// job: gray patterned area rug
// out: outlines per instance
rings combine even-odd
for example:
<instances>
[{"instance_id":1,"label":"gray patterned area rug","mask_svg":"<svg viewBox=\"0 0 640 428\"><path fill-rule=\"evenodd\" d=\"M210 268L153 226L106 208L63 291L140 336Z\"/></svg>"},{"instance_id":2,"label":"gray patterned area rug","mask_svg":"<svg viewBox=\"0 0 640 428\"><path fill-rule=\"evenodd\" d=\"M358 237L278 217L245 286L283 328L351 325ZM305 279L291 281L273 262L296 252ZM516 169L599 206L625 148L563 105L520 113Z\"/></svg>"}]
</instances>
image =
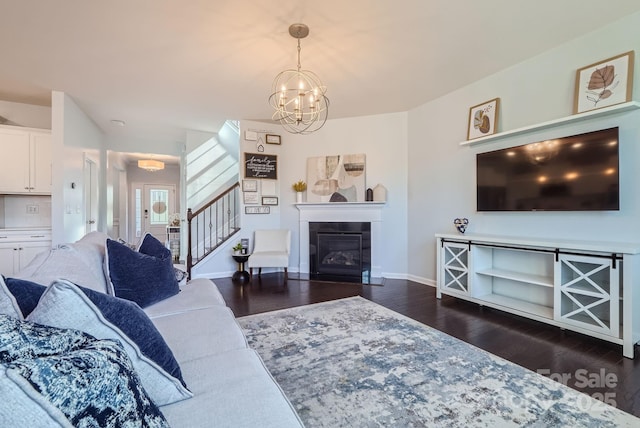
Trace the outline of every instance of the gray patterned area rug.
<instances>
[{"instance_id":1,"label":"gray patterned area rug","mask_svg":"<svg viewBox=\"0 0 640 428\"><path fill-rule=\"evenodd\" d=\"M537 427L589 427L640 426L639 419L549 379L360 297L333 301L239 318L251 347L257 351L298 412L306 427L419 427L430 426L465 427L471 426L492 427L522 426Z\"/></svg>"}]
</instances>

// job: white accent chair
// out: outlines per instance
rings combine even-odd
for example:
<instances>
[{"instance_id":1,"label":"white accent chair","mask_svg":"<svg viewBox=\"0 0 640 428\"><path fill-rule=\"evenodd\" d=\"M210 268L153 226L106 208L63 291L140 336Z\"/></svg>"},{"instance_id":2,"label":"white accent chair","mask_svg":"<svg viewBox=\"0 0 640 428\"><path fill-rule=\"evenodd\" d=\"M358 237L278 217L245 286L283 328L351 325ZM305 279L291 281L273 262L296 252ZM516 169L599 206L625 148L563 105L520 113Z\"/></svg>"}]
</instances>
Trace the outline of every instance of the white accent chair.
<instances>
[{"instance_id":1,"label":"white accent chair","mask_svg":"<svg viewBox=\"0 0 640 428\"><path fill-rule=\"evenodd\" d=\"M275 229L273 230L255 230L254 235L254 248L249 260L250 272L250 278L253 279L253 269L258 267L258 275L260 276L263 267L284 268L285 282L288 274L287 270L291 244L291 231L287 229Z\"/></svg>"}]
</instances>

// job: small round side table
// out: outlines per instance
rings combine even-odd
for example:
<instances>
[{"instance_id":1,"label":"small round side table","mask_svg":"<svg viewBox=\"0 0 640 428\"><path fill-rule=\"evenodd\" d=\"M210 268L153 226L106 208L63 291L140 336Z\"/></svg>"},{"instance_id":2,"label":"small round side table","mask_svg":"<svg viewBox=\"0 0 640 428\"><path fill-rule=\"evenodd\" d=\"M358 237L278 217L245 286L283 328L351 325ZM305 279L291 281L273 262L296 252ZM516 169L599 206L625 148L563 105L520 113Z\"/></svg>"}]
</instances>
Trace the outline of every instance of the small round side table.
<instances>
[{"instance_id":1,"label":"small round side table","mask_svg":"<svg viewBox=\"0 0 640 428\"><path fill-rule=\"evenodd\" d=\"M233 274L232 279L233 282L240 282L242 283L249 282L250 278L250 274L245 269L245 264L248 260L251 254L233 254L232 256L234 260L238 263L238 267L237 271Z\"/></svg>"}]
</instances>

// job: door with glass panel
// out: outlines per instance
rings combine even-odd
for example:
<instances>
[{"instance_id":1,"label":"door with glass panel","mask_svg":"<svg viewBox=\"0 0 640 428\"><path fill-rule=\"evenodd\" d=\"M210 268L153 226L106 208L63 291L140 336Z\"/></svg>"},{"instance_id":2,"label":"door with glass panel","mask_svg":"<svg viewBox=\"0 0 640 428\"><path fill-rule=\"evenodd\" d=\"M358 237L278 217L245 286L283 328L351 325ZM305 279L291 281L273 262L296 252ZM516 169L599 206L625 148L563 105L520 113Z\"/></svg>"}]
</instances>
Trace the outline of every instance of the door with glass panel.
<instances>
[{"instance_id":1,"label":"door with glass panel","mask_svg":"<svg viewBox=\"0 0 640 428\"><path fill-rule=\"evenodd\" d=\"M169 216L175 212L175 185L163 185L145 184L143 187L143 210L144 232L150 233L160 241L164 243L167 239L167 233L166 228L169 222Z\"/></svg>"}]
</instances>

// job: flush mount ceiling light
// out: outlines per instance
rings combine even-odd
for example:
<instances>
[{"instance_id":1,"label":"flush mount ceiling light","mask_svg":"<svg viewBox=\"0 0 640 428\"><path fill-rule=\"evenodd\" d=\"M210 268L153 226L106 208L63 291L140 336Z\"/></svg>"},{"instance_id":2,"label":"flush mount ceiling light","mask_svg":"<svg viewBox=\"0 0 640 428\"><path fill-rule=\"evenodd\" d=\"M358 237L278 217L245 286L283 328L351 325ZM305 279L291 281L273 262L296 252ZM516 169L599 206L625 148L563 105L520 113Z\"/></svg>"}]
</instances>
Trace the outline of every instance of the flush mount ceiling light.
<instances>
[{"instance_id":1,"label":"flush mount ceiling light","mask_svg":"<svg viewBox=\"0 0 640 428\"><path fill-rule=\"evenodd\" d=\"M292 24L289 28L289 34L298 40L297 49L297 69L290 69L283 71L276 76L269 99L270 105L275 109L272 119L279 122L287 132L298 134L309 134L319 129L325 124L328 115L329 99L325 96L326 88L315 73L301 68L300 54L301 50L300 39L305 38L309 33L309 28L304 24Z\"/></svg>"},{"instance_id":2,"label":"flush mount ceiling light","mask_svg":"<svg viewBox=\"0 0 640 428\"><path fill-rule=\"evenodd\" d=\"M138 160L138 167L147 171L153 172L161 170L163 170L165 166L164 162L155 160L153 159L140 159L142 160Z\"/></svg>"}]
</instances>

